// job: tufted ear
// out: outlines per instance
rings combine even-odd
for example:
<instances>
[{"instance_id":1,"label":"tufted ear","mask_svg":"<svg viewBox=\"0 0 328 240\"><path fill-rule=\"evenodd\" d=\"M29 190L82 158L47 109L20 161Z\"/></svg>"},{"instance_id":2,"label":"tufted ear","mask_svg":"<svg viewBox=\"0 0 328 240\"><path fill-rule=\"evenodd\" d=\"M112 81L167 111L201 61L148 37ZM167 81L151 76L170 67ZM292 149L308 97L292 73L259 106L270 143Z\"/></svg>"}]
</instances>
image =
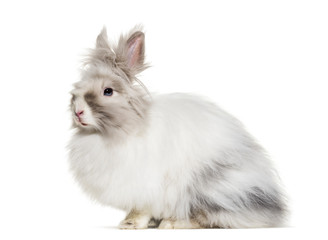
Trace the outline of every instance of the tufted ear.
<instances>
[{"instance_id":1,"label":"tufted ear","mask_svg":"<svg viewBox=\"0 0 328 240\"><path fill-rule=\"evenodd\" d=\"M104 27L98 36L96 42L96 48L110 48L107 35L107 31L105 27Z\"/></svg>"},{"instance_id":2,"label":"tufted ear","mask_svg":"<svg viewBox=\"0 0 328 240\"><path fill-rule=\"evenodd\" d=\"M111 47L111 45L108 40L106 28L104 27L100 33L97 37L96 42L96 46L94 49L90 49L90 51L86 58L85 57L84 64L87 65L96 65L101 62L106 64L110 66L114 66L115 64L115 58L116 56L114 52Z\"/></svg>"},{"instance_id":3,"label":"tufted ear","mask_svg":"<svg viewBox=\"0 0 328 240\"><path fill-rule=\"evenodd\" d=\"M123 70L129 75L134 75L142 71L147 67L144 62L145 54L145 36L142 31L135 28L128 35L120 37L118 44L115 50L114 50L117 55L118 59L117 60L124 65Z\"/></svg>"}]
</instances>

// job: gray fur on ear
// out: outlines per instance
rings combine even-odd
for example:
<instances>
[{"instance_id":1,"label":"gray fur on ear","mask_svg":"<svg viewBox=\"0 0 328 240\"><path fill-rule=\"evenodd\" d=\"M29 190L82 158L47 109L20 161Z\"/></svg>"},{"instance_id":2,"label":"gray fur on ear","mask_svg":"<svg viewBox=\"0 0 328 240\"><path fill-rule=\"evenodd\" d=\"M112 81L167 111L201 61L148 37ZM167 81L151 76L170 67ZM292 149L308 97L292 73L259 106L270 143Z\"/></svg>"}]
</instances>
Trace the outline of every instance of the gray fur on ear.
<instances>
[{"instance_id":1,"label":"gray fur on ear","mask_svg":"<svg viewBox=\"0 0 328 240\"><path fill-rule=\"evenodd\" d=\"M101 32L98 36L96 42L96 48L106 48L104 49L108 48L110 49L110 48L108 40L106 27L103 27L102 31Z\"/></svg>"},{"instance_id":2,"label":"gray fur on ear","mask_svg":"<svg viewBox=\"0 0 328 240\"><path fill-rule=\"evenodd\" d=\"M115 65L115 61L116 55L111 47L111 45L108 40L106 28L104 26L102 30L100 33L97 38L96 42L96 46L94 49L90 49L89 53L86 57L83 62L85 66L90 65L97 66L105 64L111 67Z\"/></svg>"},{"instance_id":3,"label":"gray fur on ear","mask_svg":"<svg viewBox=\"0 0 328 240\"><path fill-rule=\"evenodd\" d=\"M116 54L116 62L121 69L130 77L134 76L142 71L148 67L144 62L145 54L145 36L140 25L131 30L129 34L125 35L121 35L118 44L114 50Z\"/></svg>"}]
</instances>

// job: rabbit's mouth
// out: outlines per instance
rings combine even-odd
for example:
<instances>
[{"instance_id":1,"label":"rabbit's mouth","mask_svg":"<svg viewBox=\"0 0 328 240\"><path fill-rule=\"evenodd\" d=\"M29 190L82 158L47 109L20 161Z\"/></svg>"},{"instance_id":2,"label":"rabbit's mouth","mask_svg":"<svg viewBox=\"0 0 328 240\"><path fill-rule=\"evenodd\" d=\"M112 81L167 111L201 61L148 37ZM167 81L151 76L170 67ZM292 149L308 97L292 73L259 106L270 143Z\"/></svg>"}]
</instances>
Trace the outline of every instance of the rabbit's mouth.
<instances>
[{"instance_id":1,"label":"rabbit's mouth","mask_svg":"<svg viewBox=\"0 0 328 240\"><path fill-rule=\"evenodd\" d=\"M82 118L77 118L75 117L74 119L77 124L84 126L88 126L88 124L83 122L81 119Z\"/></svg>"},{"instance_id":2,"label":"rabbit's mouth","mask_svg":"<svg viewBox=\"0 0 328 240\"><path fill-rule=\"evenodd\" d=\"M89 125L85 123L80 119L78 119L79 124L83 126L87 126Z\"/></svg>"}]
</instances>

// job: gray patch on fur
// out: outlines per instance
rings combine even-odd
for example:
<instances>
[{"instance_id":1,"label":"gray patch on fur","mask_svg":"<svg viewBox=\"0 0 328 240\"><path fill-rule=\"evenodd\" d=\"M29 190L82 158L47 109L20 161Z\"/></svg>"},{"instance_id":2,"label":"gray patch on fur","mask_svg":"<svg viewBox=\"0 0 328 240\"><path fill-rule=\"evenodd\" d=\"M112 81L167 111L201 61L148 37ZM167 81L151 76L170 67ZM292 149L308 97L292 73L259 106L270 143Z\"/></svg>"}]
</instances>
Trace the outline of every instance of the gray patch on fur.
<instances>
[{"instance_id":1,"label":"gray patch on fur","mask_svg":"<svg viewBox=\"0 0 328 240\"><path fill-rule=\"evenodd\" d=\"M205 212L218 213L216 212L226 211L226 209L217 203L211 200L206 196L199 194L198 194L195 199L196 205L191 206L191 212L194 212L198 208Z\"/></svg>"},{"instance_id":2,"label":"gray patch on fur","mask_svg":"<svg viewBox=\"0 0 328 240\"><path fill-rule=\"evenodd\" d=\"M214 181L218 181L218 180L223 178L226 170L233 167L230 165L225 165L220 163L216 161L215 161L210 165L214 165L213 166L207 165L204 166L201 170L197 178L197 180L203 183L203 184L207 184Z\"/></svg>"},{"instance_id":3,"label":"gray patch on fur","mask_svg":"<svg viewBox=\"0 0 328 240\"><path fill-rule=\"evenodd\" d=\"M244 203L245 207L248 207L252 209L262 210L264 209L269 210L273 212L279 213L284 211L284 207L281 200L280 201L280 197L277 193L277 196L267 194L261 189L257 187L253 187L251 192L247 192L247 203L245 200Z\"/></svg>"},{"instance_id":4,"label":"gray patch on fur","mask_svg":"<svg viewBox=\"0 0 328 240\"><path fill-rule=\"evenodd\" d=\"M119 123L118 122L116 123L114 120L115 117L110 113L109 114L109 109L107 109L103 106L100 105L97 101L97 97L94 93L90 92L87 92L84 96L84 98L86 102L89 106L94 114L95 114L98 121L99 126L101 127L101 131L105 131L106 127L109 126L113 126L117 128L119 128L121 127Z\"/></svg>"},{"instance_id":5,"label":"gray patch on fur","mask_svg":"<svg viewBox=\"0 0 328 240\"><path fill-rule=\"evenodd\" d=\"M191 196L190 209L190 217L197 217L197 215L201 215L205 220L208 213L209 214L220 214L220 212L233 212L242 214L243 212L252 211L269 213L273 216L283 216L285 211L284 202L278 192L272 191L277 194L272 194L271 190L269 194L258 187L254 187L245 191L241 196L226 196L226 199L230 199L232 208L227 209L217 200L210 196L207 196L203 190L207 188L213 188L213 186L220 184L220 181L225 181L226 176L229 171L240 168L238 165L230 164L224 164L221 162L215 160L210 164L206 165L194 173L193 180L187 189L188 194ZM223 155L226 157L242 157L240 153L236 156L233 154Z\"/></svg>"},{"instance_id":6,"label":"gray patch on fur","mask_svg":"<svg viewBox=\"0 0 328 240\"><path fill-rule=\"evenodd\" d=\"M84 96L84 99L86 102L90 107L93 111L98 112L98 111L101 107L98 103L97 105L96 98L97 98L95 94L91 92L87 92Z\"/></svg>"},{"instance_id":7,"label":"gray patch on fur","mask_svg":"<svg viewBox=\"0 0 328 240\"><path fill-rule=\"evenodd\" d=\"M110 117L107 113L103 111L103 107L96 102L97 98L95 94L91 92L87 92L84 96L84 98L86 102L95 114L96 113L100 114L105 115L105 117L111 118Z\"/></svg>"},{"instance_id":8,"label":"gray patch on fur","mask_svg":"<svg viewBox=\"0 0 328 240\"><path fill-rule=\"evenodd\" d=\"M228 168L229 169L233 167L229 165L225 165L215 161L210 165L206 165L201 169L194 174L193 178L193 182L188 188L188 193L194 197L190 198L193 199L190 206L190 211L191 215L197 214L197 212L201 212L216 213L221 211L225 211L227 210L218 203L212 200L207 196L202 193L202 188L213 185L218 184L218 182L224 178L225 172Z\"/></svg>"}]
</instances>

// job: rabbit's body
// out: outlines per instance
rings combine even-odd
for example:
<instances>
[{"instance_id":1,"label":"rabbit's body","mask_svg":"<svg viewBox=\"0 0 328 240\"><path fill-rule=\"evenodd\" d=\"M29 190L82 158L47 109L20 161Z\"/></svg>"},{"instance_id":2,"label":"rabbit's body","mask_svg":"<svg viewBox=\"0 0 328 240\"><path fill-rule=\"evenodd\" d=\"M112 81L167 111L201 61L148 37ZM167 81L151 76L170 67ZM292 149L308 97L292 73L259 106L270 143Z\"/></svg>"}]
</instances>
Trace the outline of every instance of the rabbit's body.
<instances>
[{"instance_id":1,"label":"rabbit's body","mask_svg":"<svg viewBox=\"0 0 328 240\"><path fill-rule=\"evenodd\" d=\"M159 227L225 227L229 228L250 227L265 227L281 225L284 215L284 203L270 162L262 149L244 129L240 122L213 104L195 95L181 94L155 95L150 99L141 94L137 100L145 107L137 108L133 104L123 105L118 109L126 109L131 106L131 115L125 114L120 126L117 121L115 127L111 126L112 131L105 132L90 128L82 122L82 116L78 115L78 120L83 125L78 127L79 131L74 135L70 143L70 160L71 168L82 188L92 197L104 204L119 208L131 213L123 223L122 228L131 226L137 228L147 227L150 218L163 220ZM91 102L97 97L90 98L90 89L94 90L99 82L114 78L112 72L102 70L101 79L90 81L90 73L84 81L88 84L78 86L72 101L74 112L79 112L74 108L82 107L88 121L97 122L96 114L103 113L106 102ZM135 119L136 125L131 124L127 119ZM110 110L120 114L124 114L116 110ZM113 122L116 118L109 116Z\"/></svg>"}]
</instances>

